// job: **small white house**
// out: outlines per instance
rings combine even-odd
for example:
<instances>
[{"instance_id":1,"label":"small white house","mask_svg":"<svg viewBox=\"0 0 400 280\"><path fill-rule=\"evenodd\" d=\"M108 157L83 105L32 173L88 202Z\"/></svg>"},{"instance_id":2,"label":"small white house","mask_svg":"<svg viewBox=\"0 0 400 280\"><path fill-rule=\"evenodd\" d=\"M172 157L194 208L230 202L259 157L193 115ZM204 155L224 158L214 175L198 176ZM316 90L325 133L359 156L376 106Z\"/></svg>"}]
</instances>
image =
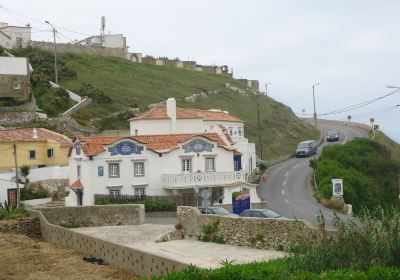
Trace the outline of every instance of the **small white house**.
<instances>
[{"instance_id":1,"label":"small white house","mask_svg":"<svg viewBox=\"0 0 400 280\"><path fill-rule=\"evenodd\" d=\"M0 204L4 205L4 203L6 200L8 204L16 205L17 199L17 189L16 184L15 182L3 179L0 179ZM23 184L19 184L20 189L24 188L23 187Z\"/></svg>"},{"instance_id":2,"label":"small white house","mask_svg":"<svg viewBox=\"0 0 400 280\"><path fill-rule=\"evenodd\" d=\"M30 25L22 26L11 26L6 23L2 22L0 22L0 46L9 49L21 47L26 47L30 44L31 40L31 29Z\"/></svg>"},{"instance_id":3,"label":"small white house","mask_svg":"<svg viewBox=\"0 0 400 280\"><path fill-rule=\"evenodd\" d=\"M254 144L248 143L243 134L243 122L225 112L219 111L206 111L186 109L176 109L174 99L169 99L169 114L176 117L165 117L166 109L155 108L130 121L132 135L128 137L109 136L87 137L82 137L75 140L69 154L70 184L70 192L66 200L66 206L85 205L94 205L94 194L131 195L178 195L193 198L195 190L200 190L207 188L212 191L212 203L231 204L231 196L232 192L245 189L250 193L252 202L260 202L254 186L246 183L249 174L255 164L255 153ZM241 142L245 148L246 154L241 153L237 146Z\"/></svg>"}]
</instances>

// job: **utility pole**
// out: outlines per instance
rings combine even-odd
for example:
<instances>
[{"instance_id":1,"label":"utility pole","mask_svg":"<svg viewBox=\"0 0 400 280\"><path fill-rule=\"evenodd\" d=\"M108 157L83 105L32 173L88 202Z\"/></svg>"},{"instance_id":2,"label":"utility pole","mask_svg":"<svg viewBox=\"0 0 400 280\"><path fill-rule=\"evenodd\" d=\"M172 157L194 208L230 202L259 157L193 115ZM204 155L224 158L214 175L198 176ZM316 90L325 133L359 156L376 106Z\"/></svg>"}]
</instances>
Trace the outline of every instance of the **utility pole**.
<instances>
[{"instance_id":1,"label":"utility pole","mask_svg":"<svg viewBox=\"0 0 400 280\"><path fill-rule=\"evenodd\" d=\"M257 112L258 131L259 140L260 156L261 161L263 158L262 138L261 131L260 113L260 94L256 94L255 97Z\"/></svg>"},{"instance_id":2,"label":"utility pole","mask_svg":"<svg viewBox=\"0 0 400 280\"><path fill-rule=\"evenodd\" d=\"M45 21L45 23L49 24L52 28L53 35L54 47L54 63L55 79L55 83L58 84L58 77L57 60L57 56L56 39L56 35L57 31L54 26L54 25L49 22L50 21Z\"/></svg>"},{"instance_id":3,"label":"utility pole","mask_svg":"<svg viewBox=\"0 0 400 280\"><path fill-rule=\"evenodd\" d=\"M17 207L21 206L20 205L20 189L19 184L18 169L17 158L16 145L14 142L13 146L13 150L15 166L16 177L15 175L16 180L17 194Z\"/></svg>"},{"instance_id":4,"label":"utility pole","mask_svg":"<svg viewBox=\"0 0 400 280\"><path fill-rule=\"evenodd\" d=\"M317 127L317 115L316 110L315 95L315 86L318 85L319 85L319 83L315 83L312 88L313 90L313 99L314 113L313 118L314 116L314 126Z\"/></svg>"},{"instance_id":5,"label":"utility pole","mask_svg":"<svg viewBox=\"0 0 400 280\"><path fill-rule=\"evenodd\" d=\"M265 90L265 95L268 96L268 85L273 83L268 82L264 84L266 85L265 86L266 92Z\"/></svg>"}]
</instances>

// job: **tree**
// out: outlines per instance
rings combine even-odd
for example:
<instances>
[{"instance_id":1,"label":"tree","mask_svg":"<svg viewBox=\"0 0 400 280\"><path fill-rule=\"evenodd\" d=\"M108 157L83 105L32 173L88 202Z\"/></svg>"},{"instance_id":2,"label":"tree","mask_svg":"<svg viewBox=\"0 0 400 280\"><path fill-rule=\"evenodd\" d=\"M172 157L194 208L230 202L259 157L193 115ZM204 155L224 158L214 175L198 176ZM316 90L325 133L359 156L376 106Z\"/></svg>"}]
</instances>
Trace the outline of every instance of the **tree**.
<instances>
[{"instance_id":1,"label":"tree","mask_svg":"<svg viewBox=\"0 0 400 280\"><path fill-rule=\"evenodd\" d=\"M26 165L22 165L19 169L19 172L22 177L24 177L26 183L30 182L28 181L30 180L26 177L28 177L30 173L30 166Z\"/></svg>"}]
</instances>

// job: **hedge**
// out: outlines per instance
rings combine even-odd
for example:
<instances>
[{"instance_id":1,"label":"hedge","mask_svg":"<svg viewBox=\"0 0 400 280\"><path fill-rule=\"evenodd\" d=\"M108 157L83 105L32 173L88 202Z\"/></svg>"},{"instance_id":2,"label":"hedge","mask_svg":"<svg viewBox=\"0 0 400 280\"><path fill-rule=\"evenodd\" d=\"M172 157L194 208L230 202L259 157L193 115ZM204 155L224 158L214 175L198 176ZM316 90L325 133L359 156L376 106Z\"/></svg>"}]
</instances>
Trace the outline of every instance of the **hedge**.
<instances>
[{"instance_id":1,"label":"hedge","mask_svg":"<svg viewBox=\"0 0 400 280\"><path fill-rule=\"evenodd\" d=\"M176 211L177 209L177 205L175 202L165 201L159 200L161 201L155 201L146 199L142 200L121 200L110 198L95 198L95 204L97 205L118 204L144 204L145 206L145 212L164 211Z\"/></svg>"}]
</instances>

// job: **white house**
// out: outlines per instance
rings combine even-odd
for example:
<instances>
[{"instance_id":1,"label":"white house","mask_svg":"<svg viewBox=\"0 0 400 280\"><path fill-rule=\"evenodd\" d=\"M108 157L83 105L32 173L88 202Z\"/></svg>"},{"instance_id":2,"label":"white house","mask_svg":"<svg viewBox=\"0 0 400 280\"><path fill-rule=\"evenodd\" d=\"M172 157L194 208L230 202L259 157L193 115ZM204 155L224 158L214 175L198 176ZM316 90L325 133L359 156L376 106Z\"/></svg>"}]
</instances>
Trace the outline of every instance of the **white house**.
<instances>
[{"instance_id":1,"label":"white house","mask_svg":"<svg viewBox=\"0 0 400 280\"><path fill-rule=\"evenodd\" d=\"M4 203L6 200L8 204L16 205L17 197L17 190L16 183L10 180L0 179L0 204L4 205ZM19 184L20 189L24 188L23 187L23 184Z\"/></svg>"},{"instance_id":2,"label":"white house","mask_svg":"<svg viewBox=\"0 0 400 280\"><path fill-rule=\"evenodd\" d=\"M128 47L126 43L126 37L123 36L123 34L104 34L106 35L101 35L93 36L89 37L75 43L76 44L94 47L115 48L121 48L125 50L126 53L128 48Z\"/></svg>"},{"instance_id":3,"label":"white house","mask_svg":"<svg viewBox=\"0 0 400 280\"><path fill-rule=\"evenodd\" d=\"M243 135L243 122L225 112L176 109L174 99L169 99L167 103L168 114L166 118L166 108L161 107L155 108L130 121L132 135L128 137L109 136L89 137L82 137L75 140L70 152L70 192L66 200L66 206L81 205L94 205L94 194L176 195L187 196L193 198L194 190L208 188L212 190L212 203L231 204L231 192L245 189L251 194L252 202L259 202L255 186L246 183L247 176L255 162L255 153L254 144L249 144ZM237 147L247 147L246 152L252 151L248 154L242 154ZM236 146L238 142L244 145Z\"/></svg>"},{"instance_id":4,"label":"white house","mask_svg":"<svg viewBox=\"0 0 400 280\"><path fill-rule=\"evenodd\" d=\"M26 47L30 44L31 40L31 29L30 25L22 26L11 26L6 23L0 22L0 46L9 49L20 47Z\"/></svg>"},{"instance_id":5,"label":"white house","mask_svg":"<svg viewBox=\"0 0 400 280\"><path fill-rule=\"evenodd\" d=\"M157 106L142 114L134 118L130 119L130 135L176 134L183 133L217 133L221 139L228 143L230 147L238 152L236 158L237 169L243 169L248 175L252 172L256 166L256 152L254 143L249 143L244 134L244 122L236 117L231 115L226 111L218 110L214 109L206 110L177 108L175 98L169 98L166 102L166 106Z\"/></svg>"}]
</instances>

